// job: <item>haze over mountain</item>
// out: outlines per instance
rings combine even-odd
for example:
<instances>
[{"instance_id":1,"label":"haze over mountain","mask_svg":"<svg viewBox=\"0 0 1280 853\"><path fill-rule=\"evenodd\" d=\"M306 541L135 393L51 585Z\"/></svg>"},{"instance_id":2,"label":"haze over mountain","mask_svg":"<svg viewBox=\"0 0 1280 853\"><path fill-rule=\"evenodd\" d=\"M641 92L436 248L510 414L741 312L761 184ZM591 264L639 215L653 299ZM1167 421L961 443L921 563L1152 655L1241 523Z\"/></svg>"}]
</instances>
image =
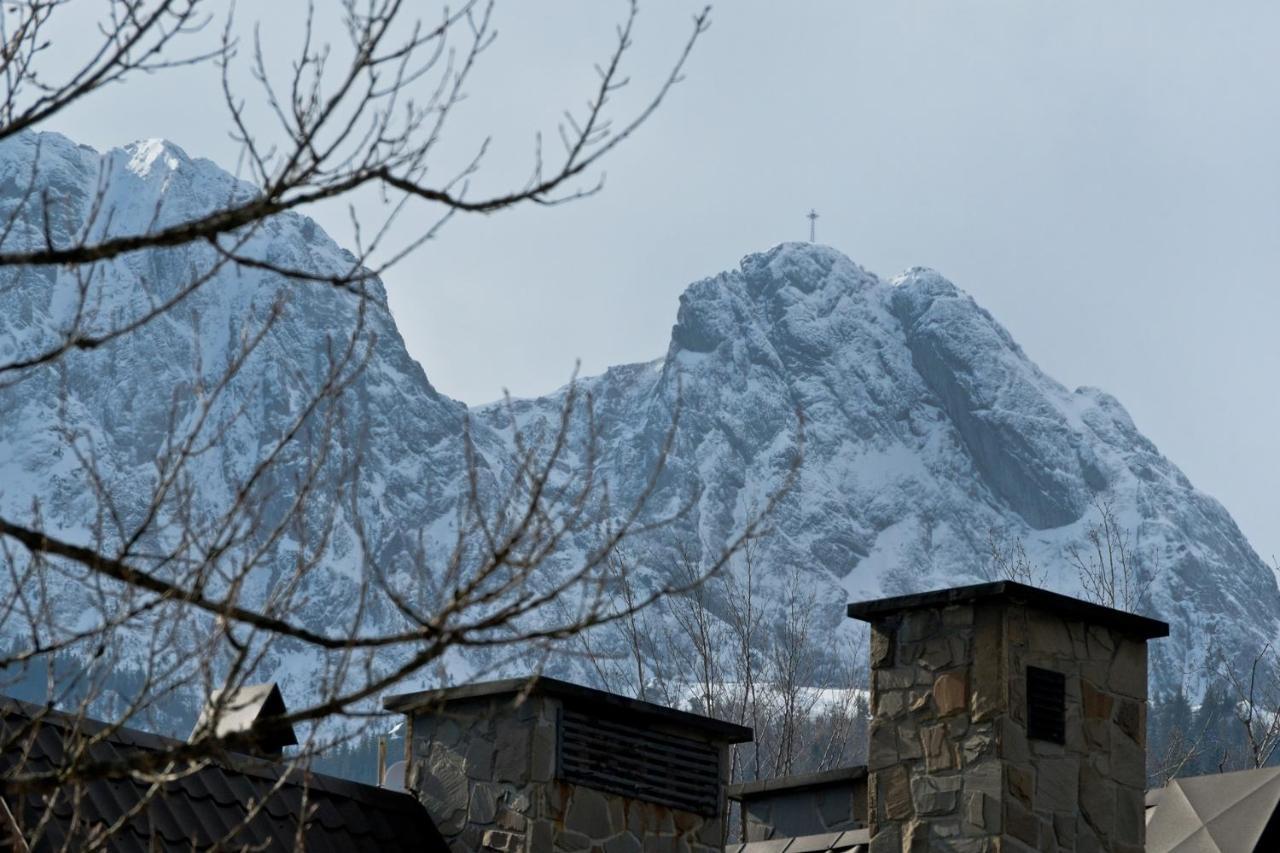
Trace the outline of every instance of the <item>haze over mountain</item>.
<instances>
[{"instance_id":1,"label":"haze over mountain","mask_svg":"<svg viewBox=\"0 0 1280 853\"><path fill-rule=\"evenodd\" d=\"M687 505L690 511L633 552L633 577L642 588L670 579L680 558L710 559L787 481L803 435L801 460L755 560L773 588L801 576L832 630L842 627L845 601L982 580L987 576L991 541L1022 545L1055 590L1079 591L1066 549L1083 541L1101 506L1110 504L1151 578L1149 610L1172 623L1173 636L1152 646L1152 681L1161 691L1201 677L1211 640L1232 653L1254 652L1277 635L1280 601L1276 580L1220 504L1199 490L1138 431L1119 402L1095 388L1068 390L1038 369L993 317L937 272L917 268L885 281L826 246L789 243L744 258L737 268L691 284L681 298L667 353L653 362L622 366L578 383L594 402L602 471L617 513L645 492L677 411L678 429L648 505L657 514ZM324 372L331 347L355 328L351 295L319 284L288 282L268 272L223 267L177 310L106 346L69 355L0 391L0 512L28 520L36 500L44 523L72 539L85 539L101 520L96 499L67 440L94 457L127 525L142 517L169 424L193 411L197 370L225 364L244 337L278 303L281 316L220 400L210 422L230 424L225 437L191 464L195 504L213 526L256 457L277 440ZM289 505L298 474L326 448L322 482L334 492L314 513L334 513L334 532L310 586L306 623L324 627L348 618L361 573L354 568L360 540L396 584L418 584L409 570L421 533L428 548L449 546L456 506L468 487L463 429L468 416L486 490L510 472L513 416L528 437L553 433L567 392L470 409L438 393L408 353L389 313L374 307L358 336L370 355L351 387L339 428L294 446L259 492L270 515ZM45 190L55 201L54 240L79 236L94 204L113 213L92 226L131 234L190 217L251 189L168 142L150 141L100 154L57 135L22 133L0 146L0 217L23 206L5 249L43 240L34 202ZM127 255L100 267L90 285L98 322L133 316L217 259L207 245ZM76 280L69 270L0 270L0 362L37 349L68 322ZM249 239L245 253L326 273L339 272L353 260L307 217L285 213ZM264 667L302 691L313 674L305 656L278 655ZM308 544L286 536L271 547L282 571ZM584 531L551 564L560 571L592 543ZM267 597L278 578L261 574L248 595ZM585 420L578 419L571 447L585 447ZM32 165L38 156L37 193L26 192ZM74 625L76 593L69 589L67 622Z\"/></svg>"}]
</instances>

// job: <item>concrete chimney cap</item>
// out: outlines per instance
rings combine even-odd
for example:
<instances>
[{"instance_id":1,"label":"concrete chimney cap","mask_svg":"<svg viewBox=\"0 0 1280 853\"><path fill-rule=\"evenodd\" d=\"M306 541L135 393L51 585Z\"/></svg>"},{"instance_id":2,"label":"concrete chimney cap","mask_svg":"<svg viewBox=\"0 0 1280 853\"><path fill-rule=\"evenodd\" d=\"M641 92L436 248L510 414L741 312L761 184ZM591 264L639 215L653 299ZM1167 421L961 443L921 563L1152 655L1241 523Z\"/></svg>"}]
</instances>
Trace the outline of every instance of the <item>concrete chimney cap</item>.
<instances>
[{"instance_id":1,"label":"concrete chimney cap","mask_svg":"<svg viewBox=\"0 0 1280 853\"><path fill-rule=\"evenodd\" d=\"M944 589L848 604L847 611L849 617L868 622L874 622L898 612L963 604L1004 601L1021 604L1076 620L1110 627L1132 637L1145 640L1169 636L1169 626L1165 622L1011 581L997 581L982 584Z\"/></svg>"}]
</instances>

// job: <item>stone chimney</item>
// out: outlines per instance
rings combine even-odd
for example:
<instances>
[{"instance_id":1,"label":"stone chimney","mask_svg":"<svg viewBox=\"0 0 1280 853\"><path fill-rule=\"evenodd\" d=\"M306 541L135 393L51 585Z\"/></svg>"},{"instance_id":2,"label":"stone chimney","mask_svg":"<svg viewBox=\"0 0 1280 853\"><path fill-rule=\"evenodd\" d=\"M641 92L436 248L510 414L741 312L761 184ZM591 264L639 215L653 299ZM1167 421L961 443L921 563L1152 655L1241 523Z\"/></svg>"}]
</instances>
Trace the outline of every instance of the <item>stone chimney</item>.
<instances>
[{"instance_id":1,"label":"stone chimney","mask_svg":"<svg viewBox=\"0 0 1280 853\"><path fill-rule=\"evenodd\" d=\"M725 787L730 774L729 746L752 739L751 729L540 676L469 685L386 698L383 706L408 716L406 786L424 805L455 853L489 850L531 853L605 850L609 853L722 853L725 835Z\"/></svg>"},{"instance_id":2,"label":"stone chimney","mask_svg":"<svg viewBox=\"0 0 1280 853\"><path fill-rule=\"evenodd\" d=\"M728 797L740 803L742 820L741 833L744 842L768 841L776 838L805 837L865 828L867 812L867 767L852 766L821 772L767 779L732 785L727 789Z\"/></svg>"},{"instance_id":3,"label":"stone chimney","mask_svg":"<svg viewBox=\"0 0 1280 853\"><path fill-rule=\"evenodd\" d=\"M1166 623L1010 582L998 582L848 605L849 616L871 623L871 712L868 813L872 853L931 851L1096 851L1142 853L1145 841L1144 803L1147 678L1146 640L1169 635Z\"/></svg>"}]
</instances>

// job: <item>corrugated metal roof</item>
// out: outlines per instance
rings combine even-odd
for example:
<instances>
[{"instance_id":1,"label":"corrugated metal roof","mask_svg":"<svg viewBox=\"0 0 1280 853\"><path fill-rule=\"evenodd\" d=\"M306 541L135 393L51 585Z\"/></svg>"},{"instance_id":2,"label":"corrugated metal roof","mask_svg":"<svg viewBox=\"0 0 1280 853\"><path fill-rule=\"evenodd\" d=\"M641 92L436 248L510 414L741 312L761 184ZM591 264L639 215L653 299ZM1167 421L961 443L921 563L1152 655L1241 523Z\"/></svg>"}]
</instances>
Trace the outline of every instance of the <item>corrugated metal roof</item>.
<instances>
[{"instance_id":1,"label":"corrugated metal roof","mask_svg":"<svg viewBox=\"0 0 1280 853\"><path fill-rule=\"evenodd\" d=\"M213 848L281 851L297 849L347 851L444 851L448 848L421 803L408 794L251 759L237 757L186 772L150 791L148 784L132 778L98 779L49 794L4 793L5 799L33 851L80 849L95 831L120 823L108 846L113 851L199 850ZM84 748L88 739L105 728L101 722L75 719L0 697L0 774L6 779L19 772L46 772L59 767L70 750ZM109 760L137 751L169 749L181 742L123 728L87 749L92 758Z\"/></svg>"}]
</instances>

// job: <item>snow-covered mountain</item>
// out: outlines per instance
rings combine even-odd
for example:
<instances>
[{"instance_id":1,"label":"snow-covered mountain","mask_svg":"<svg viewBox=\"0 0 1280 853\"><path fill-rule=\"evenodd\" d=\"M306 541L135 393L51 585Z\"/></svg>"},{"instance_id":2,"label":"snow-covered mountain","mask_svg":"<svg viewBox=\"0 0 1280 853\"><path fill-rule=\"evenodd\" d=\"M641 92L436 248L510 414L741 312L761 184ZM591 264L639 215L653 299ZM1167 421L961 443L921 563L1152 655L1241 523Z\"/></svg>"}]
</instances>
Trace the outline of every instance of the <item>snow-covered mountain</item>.
<instances>
[{"instance_id":1,"label":"snow-covered mountain","mask_svg":"<svg viewBox=\"0 0 1280 853\"><path fill-rule=\"evenodd\" d=\"M1228 650L1255 650L1277 635L1280 601L1276 580L1220 504L1200 491L1139 432L1117 400L1091 387L1070 391L1039 371L996 320L941 275L921 268L884 281L829 247L784 243L684 291L666 355L654 362L618 367L578 384L591 397L611 503L620 512L643 493L679 408L674 442L648 504L654 514L689 505L689 511L644 544L634 570L640 585L661 583L681 555L708 558L788 480L803 435L799 466L759 545L756 563L775 585L799 573L833 628L840 625L845 601L980 580L988 570L991 540L1022 547L1055 589L1079 589L1066 549L1083 542L1101 504L1110 504L1152 580L1149 610L1172 623L1174 636L1153 646L1153 680L1165 690L1204 664L1210 639ZM115 494L146 493L172 417L191 416L196 366L224 365L244 335L277 303L282 313L213 417L237 415L226 440L203 453L196 464L200 509L214 519L251 462L291 421L308 385L324 374L327 352L355 323L351 294L254 270L223 269L176 311L115 343L69 356L0 391L0 510L23 519L38 497L45 522L75 539L95 525L94 503L60 423L90 447ZM355 501L347 491L322 504L337 520L306 620L332 625L351 607L357 535L393 574L420 541L448 540L458 500L467 487L463 427L468 408L437 393L408 354L388 312L374 307L361 334L369 360L345 399L340 429L323 437L335 470L359 470ZM23 134L0 146L0 216L41 197L27 185L38 152L37 184L58 201L55 238L73 239L95 206L115 211L93 227L128 234L185 218L248 189L207 161L191 159L171 143L147 142L100 154L53 134ZM0 362L34 350L65 324L76 280L69 271L0 270ZM192 246L129 256L101 267L90 282L99 318L131 316L216 259L207 246ZM567 390L544 397L470 409L483 478L498 482L510 467L513 421L532 437L553 432ZM353 261L310 220L290 213L251 237L245 251L274 261L334 273ZM297 447L261 493L289 502L291 466L302 467L315 455ZM7 250L41 238L38 218L21 216L2 244ZM287 680L304 678L305 664L275 660ZM284 538L278 559L295 559L305 543ZM274 580L265 575L252 594L266 595ZM567 551L590 547L586 531ZM144 508L122 506L126 520Z\"/></svg>"},{"instance_id":2,"label":"snow-covered mountain","mask_svg":"<svg viewBox=\"0 0 1280 853\"><path fill-rule=\"evenodd\" d=\"M599 405L611 478L637 488L635 476L666 434L675 399L681 400L680 428L663 488L666 506L697 495L693 513L677 522L678 542L718 544L782 481L800 413L804 416L804 451L797 481L777 509L758 561L776 575L799 568L823 591L819 599L837 602L977 581L989 576L992 535L1007 555L1020 544L1053 589L1079 594L1079 573L1066 552L1073 544L1087 553L1089 528L1101 522L1099 505L1110 505L1139 570L1152 577L1147 609L1172 623L1172 638L1153 644L1153 672L1160 689L1200 679L1211 639L1224 650L1258 649L1276 634L1279 598L1275 580L1221 504L1199 490L1139 432L1119 402L1097 388L1066 389L1037 368L993 317L937 272L918 268L884 282L831 248L788 243L743 260L739 268L693 284L684 292L666 357L652 363L620 367L587 382ZM550 419L559 406L556 395L519 404L520 420ZM493 408L480 410L497 429L502 422Z\"/></svg>"}]
</instances>

